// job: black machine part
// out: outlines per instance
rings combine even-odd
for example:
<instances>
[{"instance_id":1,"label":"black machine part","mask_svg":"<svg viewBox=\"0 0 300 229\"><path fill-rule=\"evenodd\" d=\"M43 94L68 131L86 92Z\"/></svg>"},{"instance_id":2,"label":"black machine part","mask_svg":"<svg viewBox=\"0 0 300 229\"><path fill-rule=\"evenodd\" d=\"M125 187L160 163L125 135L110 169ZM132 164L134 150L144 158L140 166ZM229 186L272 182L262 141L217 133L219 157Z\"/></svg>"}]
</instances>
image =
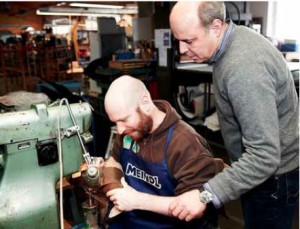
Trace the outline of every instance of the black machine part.
<instances>
[{"instance_id":1,"label":"black machine part","mask_svg":"<svg viewBox=\"0 0 300 229\"><path fill-rule=\"evenodd\" d=\"M40 166L44 166L55 163L58 161L58 154L56 142L50 142L48 141L44 143L42 142L38 142L36 146L37 150L38 162Z\"/></svg>"}]
</instances>

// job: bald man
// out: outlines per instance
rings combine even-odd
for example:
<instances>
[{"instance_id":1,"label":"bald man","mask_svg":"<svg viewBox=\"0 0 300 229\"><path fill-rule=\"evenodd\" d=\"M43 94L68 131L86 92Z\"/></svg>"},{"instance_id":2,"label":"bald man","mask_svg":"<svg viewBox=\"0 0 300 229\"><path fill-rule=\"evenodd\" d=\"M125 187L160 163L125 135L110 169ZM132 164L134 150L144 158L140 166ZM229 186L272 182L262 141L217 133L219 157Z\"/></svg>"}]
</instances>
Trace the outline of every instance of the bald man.
<instances>
[{"instance_id":1,"label":"bald man","mask_svg":"<svg viewBox=\"0 0 300 229\"><path fill-rule=\"evenodd\" d=\"M207 62L213 66L213 76L214 92L219 121L226 148L233 166L227 168L204 184L204 190L212 194L212 201L215 207L219 207L231 200L241 197L246 229L271 228L291 228L293 216L297 207L299 191L299 130L298 126L299 110L299 103L292 76L283 55L266 39L255 31L243 26L238 26L229 20L225 20L225 5L221 2L187 2L179 1L173 8L170 15L170 25L175 38L179 40L180 53L188 56L197 63ZM199 201L199 192L187 192L176 199L170 206L170 212L180 218L184 217L188 220L202 215L206 205Z\"/></svg>"},{"instance_id":2,"label":"bald man","mask_svg":"<svg viewBox=\"0 0 300 229\"><path fill-rule=\"evenodd\" d=\"M122 76L112 82L105 97L105 109L111 121L116 123L118 134L113 149L112 156L109 160L115 160L121 164L123 169L126 183L123 182L123 188L109 191L107 195L118 209L124 212L120 215L110 224L110 228L212 228L217 228L217 215L215 209L210 206L208 211L203 218L187 222L168 216L169 204L178 195L191 190L198 192L202 185L224 167L223 161L214 159L207 143L193 128L184 122L168 102L160 100L152 101L150 94L142 81L129 76Z\"/></svg>"}]
</instances>

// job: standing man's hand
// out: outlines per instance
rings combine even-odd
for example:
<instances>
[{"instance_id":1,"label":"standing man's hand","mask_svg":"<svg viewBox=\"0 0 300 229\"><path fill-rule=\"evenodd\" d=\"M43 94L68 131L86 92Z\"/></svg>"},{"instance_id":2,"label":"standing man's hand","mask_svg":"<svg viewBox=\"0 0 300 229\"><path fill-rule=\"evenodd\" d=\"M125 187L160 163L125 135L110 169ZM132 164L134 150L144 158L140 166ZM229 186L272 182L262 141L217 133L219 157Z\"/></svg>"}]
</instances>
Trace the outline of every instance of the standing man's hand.
<instances>
[{"instance_id":1,"label":"standing man's hand","mask_svg":"<svg viewBox=\"0 0 300 229\"><path fill-rule=\"evenodd\" d=\"M200 193L198 189L194 189L196 190L189 191L182 194L176 197L175 200L170 203L169 208L169 214L180 219L181 220L190 221L193 219L202 217L203 214L206 208L206 205L201 202L200 201L200 196L199 198Z\"/></svg>"}]
</instances>

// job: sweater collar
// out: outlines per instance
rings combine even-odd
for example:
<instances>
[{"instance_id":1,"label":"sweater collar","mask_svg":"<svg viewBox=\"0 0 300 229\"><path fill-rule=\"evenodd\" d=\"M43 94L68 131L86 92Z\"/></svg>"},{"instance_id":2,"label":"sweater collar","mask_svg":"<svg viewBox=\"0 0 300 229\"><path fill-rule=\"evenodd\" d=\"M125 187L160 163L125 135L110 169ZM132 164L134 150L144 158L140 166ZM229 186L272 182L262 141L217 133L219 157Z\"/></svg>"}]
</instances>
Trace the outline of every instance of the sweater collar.
<instances>
[{"instance_id":1,"label":"sweater collar","mask_svg":"<svg viewBox=\"0 0 300 229\"><path fill-rule=\"evenodd\" d=\"M230 20L229 20L227 29L225 30L224 35L221 42L219 46L212 56L209 60L208 62L209 64L213 64L217 62L223 54L225 52L225 48L227 44L230 37L234 31L235 27L235 24Z\"/></svg>"}]
</instances>

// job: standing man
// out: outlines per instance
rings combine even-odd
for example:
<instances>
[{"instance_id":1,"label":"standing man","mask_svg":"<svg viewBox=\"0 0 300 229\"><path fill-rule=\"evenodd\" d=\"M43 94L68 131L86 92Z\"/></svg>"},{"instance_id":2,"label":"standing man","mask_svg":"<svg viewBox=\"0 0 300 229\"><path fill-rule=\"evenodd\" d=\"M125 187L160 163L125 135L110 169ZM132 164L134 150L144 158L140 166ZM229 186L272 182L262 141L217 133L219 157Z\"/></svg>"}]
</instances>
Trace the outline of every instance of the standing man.
<instances>
[{"instance_id":1,"label":"standing man","mask_svg":"<svg viewBox=\"0 0 300 229\"><path fill-rule=\"evenodd\" d=\"M212 194L212 201L215 207L219 207L229 201L241 197L246 229L291 228L293 217L297 204L299 189L299 134L298 130L299 104L292 76L282 54L263 36L248 28L236 25L231 21L225 21L225 6L223 2L178 2L174 7L170 15L170 23L171 29L180 46L180 53L187 55L197 63L207 62L213 65L213 80L216 104L221 130L232 165L204 184L204 189ZM169 207L174 216L187 220L201 216L205 207L199 200L199 192L191 191L180 196Z\"/></svg>"},{"instance_id":2,"label":"standing man","mask_svg":"<svg viewBox=\"0 0 300 229\"><path fill-rule=\"evenodd\" d=\"M123 170L126 183L123 182L123 188L114 189L106 193L117 209L124 212L116 216L109 228L150 228L195 228L210 229L217 228L217 220L216 209L211 204L204 217L190 222L183 221L168 215L169 205L175 196L194 189L198 189L224 167L223 161L213 158L206 141L190 126L184 122L168 102L160 100L152 101L150 94L141 80L128 76L122 76L112 82L105 96L105 109L111 121L116 123L118 134L114 144L112 155L108 160L115 160L121 164ZM201 201L206 202L204 194Z\"/></svg>"}]
</instances>

